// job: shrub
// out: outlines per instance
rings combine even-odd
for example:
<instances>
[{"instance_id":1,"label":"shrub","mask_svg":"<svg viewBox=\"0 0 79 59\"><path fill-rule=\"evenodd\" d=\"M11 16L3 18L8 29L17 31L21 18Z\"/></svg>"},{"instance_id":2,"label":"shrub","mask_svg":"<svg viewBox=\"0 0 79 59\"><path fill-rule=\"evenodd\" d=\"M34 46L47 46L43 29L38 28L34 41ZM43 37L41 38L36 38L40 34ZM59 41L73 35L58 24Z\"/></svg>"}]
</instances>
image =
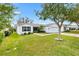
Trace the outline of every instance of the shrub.
<instances>
[{"instance_id":1,"label":"shrub","mask_svg":"<svg viewBox=\"0 0 79 59\"><path fill-rule=\"evenodd\" d=\"M9 36L11 33L11 31L4 31L5 36Z\"/></svg>"},{"instance_id":2,"label":"shrub","mask_svg":"<svg viewBox=\"0 0 79 59\"><path fill-rule=\"evenodd\" d=\"M44 28L46 26L41 25L40 26L37 31L39 32L37 33L45 33Z\"/></svg>"},{"instance_id":3,"label":"shrub","mask_svg":"<svg viewBox=\"0 0 79 59\"><path fill-rule=\"evenodd\" d=\"M70 32L70 30L65 30L67 31L63 31L66 32Z\"/></svg>"},{"instance_id":4,"label":"shrub","mask_svg":"<svg viewBox=\"0 0 79 59\"><path fill-rule=\"evenodd\" d=\"M0 33L0 43L1 43L4 37L3 33Z\"/></svg>"},{"instance_id":5,"label":"shrub","mask_svg":"<svg viewBox=\"0 0 79 59\"><path fill-rule=\"evenodd\" d=\"M16 29L14 27L13 31L16 32Z\"/></svg>"},{"instance_id":6,"label":"shrub","mask_svg":"<svg viewBox=\"0 0 79 59\"><path fill-rule=\"evenodd\" d=\"M9 30L11 33L16 32L16 29L14 28L10 28Z\"/></svg>"},{"instance_id":7,"label":"shrub","mask_svg":"<svg viewBox=\"0 0 79 59\"><path fill-rule=\"evenodd\" d=\"M31 34L31 32L28 32L28 34Z\"/></svg>"},{"instance_id":8,"label":"shrub","mask_svg":"<svg viewBox=\"0 0 79 59\"><path fill-rule=\"evenodd\" d=\"M24 33L25 36L27 33Z\"/></svg>"},{"instance_id":9,"label":"shrub","mask_svg":"<svg viewBox=\"0 0 79 59\"><path fill-rule=\"evenodd\" d=\"M24 33L23 35L28 35L33 33L30 32L26 32L28 33Z\"/></svg>"}]
</instances>

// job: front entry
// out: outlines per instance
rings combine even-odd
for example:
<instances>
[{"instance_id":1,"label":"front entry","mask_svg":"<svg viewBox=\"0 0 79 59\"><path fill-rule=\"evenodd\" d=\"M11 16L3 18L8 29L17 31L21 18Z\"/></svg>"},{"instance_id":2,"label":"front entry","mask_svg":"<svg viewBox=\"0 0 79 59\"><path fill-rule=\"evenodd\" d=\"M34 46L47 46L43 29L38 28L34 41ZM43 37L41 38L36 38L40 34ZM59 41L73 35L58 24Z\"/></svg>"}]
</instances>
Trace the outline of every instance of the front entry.
<instances>
[{"instance_id":1,"label":"front entry","mask_svg":"<svg viewBox=\"0 0 79 59\"><path fill-rule=\"evenodd\" d=\"M38 32L38 27L33 27L33 32L36 32L34 33Z\"/></svg>"}]
</instances>

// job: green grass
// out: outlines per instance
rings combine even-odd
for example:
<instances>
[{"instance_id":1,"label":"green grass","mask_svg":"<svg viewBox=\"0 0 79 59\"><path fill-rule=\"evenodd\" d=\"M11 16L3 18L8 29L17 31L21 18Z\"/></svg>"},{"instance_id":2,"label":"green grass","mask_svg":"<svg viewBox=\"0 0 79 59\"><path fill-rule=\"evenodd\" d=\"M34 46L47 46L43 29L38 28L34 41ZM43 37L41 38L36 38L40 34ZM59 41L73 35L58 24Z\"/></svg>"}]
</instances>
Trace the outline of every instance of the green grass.
<instances>
[{"instance_id":1,"label":"green grass","mask_svg":"<svg viewBox=\"0 0 79 59\"><path fill-rule=\"evenodd\" d=\"M63 40L64 41L57 41L53 39L57 37L57 35L55 34L44 36L38 36L33 34L27 35L22 35L24 36L20 35L19 35L15 33L12 34L12 35L5 38L0 46L0 55L5 56L79 56L79 38L67 36L62 36Z\"/></svg>"},{"instance_id":2,"label":"green grass","mask_svg":"<svg viewBox=\"0 0 79 59\"><path fill-rule=\"evenodd\" d=\"M68 32L64 32L67 33L79 34L79 30L72 30Z\"/></svg>"}]
</instances>

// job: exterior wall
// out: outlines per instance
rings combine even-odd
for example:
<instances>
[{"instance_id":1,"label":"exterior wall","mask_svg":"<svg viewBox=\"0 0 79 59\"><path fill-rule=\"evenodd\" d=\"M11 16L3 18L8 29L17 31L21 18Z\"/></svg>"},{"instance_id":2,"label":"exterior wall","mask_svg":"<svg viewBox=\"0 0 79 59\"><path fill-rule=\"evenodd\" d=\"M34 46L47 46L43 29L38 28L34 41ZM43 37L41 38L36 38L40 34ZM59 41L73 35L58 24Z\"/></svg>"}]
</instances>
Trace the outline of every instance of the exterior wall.
<instances>
[{"instance_id":1,"label":"exterior wall","mask_svg":"<svg viewBox=\"0 0 79 59\"><path fill-rule=\"evenodd\" d=\"M17 29L16 30L18 34L23 34L29 32L33 33L33 26L27 25L21 25L21 26L17 26ZM31 31L24 31L23 33L22 29L22 26L24 26L29 27L27 26L31 27Z\"/></svg>"},{"instance_id":2,"label":"exterior wall","mask_svg":"<svg viewBox=\"0 0 79 59\"><path fill-rule=\"evenodd\" d=\"M59 30L57 26L56 25L52 25L50 26L44 28L46 29L44 29L46 33L58 33L59 31L57 30ZM64 30L64 26L62 26L61 31L62 33Z\"/></svg>"},{"instance_id":3,"label":"exterior wall","mask_svg":"<svg viewBox=\"0 0 79 59\"><path fill-rule=\"evenodd\" d=\"M77 30L78 29L78 25L76 23L72 23L72 24L66 26L66 30L70 30L73 29Z\"/></svg>"},{"instance_id":4,"label":"exterior wall","mask_svg":"<svg viewBox=\"0 0 79 59\"><path fill-rule=\"evenodd\" d=\"M29 32L33 33L33 26L29 25L20 25L19 27L18 25L16 30L18 34L23 34ZM52 24L54 25L46 26L44 29L44 31L47 33L58 33L58 28L56 24ZM24 31L23 33L22 29L22 26L24 26L29 27L27 26L31 27L31 31ZM62 26L61 31L62 33L64 30L64 26Z\"/></svg>"}]
</instances>

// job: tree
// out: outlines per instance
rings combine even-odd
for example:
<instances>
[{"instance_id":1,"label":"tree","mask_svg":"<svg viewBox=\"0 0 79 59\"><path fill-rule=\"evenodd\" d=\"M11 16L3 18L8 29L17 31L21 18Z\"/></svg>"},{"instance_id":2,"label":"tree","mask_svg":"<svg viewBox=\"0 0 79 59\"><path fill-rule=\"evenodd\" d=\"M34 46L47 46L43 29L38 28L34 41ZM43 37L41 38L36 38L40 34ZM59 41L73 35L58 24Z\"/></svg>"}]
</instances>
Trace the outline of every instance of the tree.
<instances>
[{"instance_id":1,"label":"tree","mask_svg":"<svg viewBox=\"0 0 79 59\"><path fill-rule=\"evenodd\" d=\"M11 20L14 14L14 10L16 9L12 4L4 3L5 4L0 4L0 30L4 29L5 28L10 26Z\"/></svg>"},{"instance_id":2,"label":"tree","mask_svg":"<svg viewBox=\"0 0 79 59\"><path fill-rule=\"evenodd\" d=\"M49 19L55 22L59 29L58 41L59 40L61 40L61 28L63 24L63 22L67 20L68 18L69 20L69 16L72 15L72 11L73 11L75 5L74 4L70 4L60 3L49 3L47 4L42 4L42 10L37 11L37 14L39 18L44 20Z\"/></svg>"},{"instance_id":3,"label":"tree","mask_svg":"<svg viewBox=\"0 0 79 59\"><path fill-rule=\"evenodd\" d=\"M4 33L2 32L1 31L2 30L8 27L9 29L11 26L11 19L12 19L14 15L14 11L16 8L11 4L3 3L1 4L0 2L0 44L1 43L4 36Z\"/></svg>"},{"instance_id":4,"label":"tree","mask_svg":"<svg viewBox=\"0 0 79 59\"><path fill-rule=\"evenodd\" d=\"M73 10L72 15L69 16L70 19L68 20L72 23L73 22L75 22L77 25L79 29L79 4L76 4L74 9Z\"/></svg>"}]
</instances>

